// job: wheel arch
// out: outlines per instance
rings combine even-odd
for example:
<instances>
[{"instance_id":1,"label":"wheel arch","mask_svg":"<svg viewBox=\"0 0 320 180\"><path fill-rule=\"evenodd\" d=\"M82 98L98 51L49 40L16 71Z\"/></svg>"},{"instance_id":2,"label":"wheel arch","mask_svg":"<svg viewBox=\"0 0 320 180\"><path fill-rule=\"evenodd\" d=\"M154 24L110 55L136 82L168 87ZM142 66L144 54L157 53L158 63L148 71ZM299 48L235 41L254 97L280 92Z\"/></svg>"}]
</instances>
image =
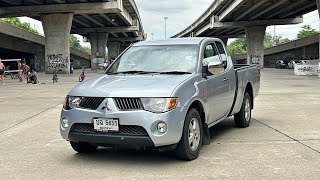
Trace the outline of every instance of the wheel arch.
<instances>
[{"instance_id":1,"label":"wheel arch","mask_svg":"<svg viewBox=\"0 0 320 180\"><path fill-rule=\"evenodd\" d=\"M196 109L199 113L201 120L202 123L205 124L206 124L206 115L203 104L198 100L194 100L190 105L188 109L187 110L187 114L192 108Z\"/></svg>"}]
</instances>

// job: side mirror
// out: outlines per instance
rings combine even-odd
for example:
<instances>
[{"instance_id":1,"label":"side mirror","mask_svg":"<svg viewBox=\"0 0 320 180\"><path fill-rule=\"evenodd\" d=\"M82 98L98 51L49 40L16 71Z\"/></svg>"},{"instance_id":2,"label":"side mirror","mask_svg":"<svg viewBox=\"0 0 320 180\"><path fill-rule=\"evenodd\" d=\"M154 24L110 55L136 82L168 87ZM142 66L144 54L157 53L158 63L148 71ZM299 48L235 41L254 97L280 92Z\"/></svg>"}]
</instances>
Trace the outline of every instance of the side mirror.
<instances>
[{"instance_id":1,"label":"side mirror","mask_svg":"<svg viewBox=\"0 0 320 180\"><path fill-rule=\"evenodd\" d=\"M208 65L208 69L213 68L215 68L223 66L223 62L221 61L215 61L213 62L209 62Z\"/></svg>"},{"instance_id":2,"label":"side mirror","mask_svg":"<svg viewBox=\"0 0 320 180\"><path fill-rule=\"evenodd\" d=\"M215 62L210 62L208 63L208 67L207 67L209 72L212 74L218 74L224 72L225 68L224 68L225 66L223 61L213 61Z\"/></svg>"}]
</instances>

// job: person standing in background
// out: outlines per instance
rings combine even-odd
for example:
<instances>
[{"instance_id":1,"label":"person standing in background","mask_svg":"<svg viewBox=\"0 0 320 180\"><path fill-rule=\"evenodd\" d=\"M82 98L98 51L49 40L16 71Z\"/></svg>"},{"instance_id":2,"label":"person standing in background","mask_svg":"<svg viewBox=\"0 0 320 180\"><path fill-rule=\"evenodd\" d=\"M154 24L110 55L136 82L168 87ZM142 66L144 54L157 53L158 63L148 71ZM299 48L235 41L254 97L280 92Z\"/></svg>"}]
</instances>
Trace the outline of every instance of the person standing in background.
<instances>
[{"instance_id":1,"label":"person standing in background","mask_svg":"<svg viewBox=\"0 0 320 180\"><path fill-rule=\"evenodd\" d=\"M23 71L24 76L27 78L27 82L28 81L28 77L30 73L30 68L24 61L22 69Z\"/></svg>"},{"instance_id":2,"label":"person standing in background","mask_svg":"<svg viewBox=\"0 0 320 180\"><path fill-rule=\"evenodd\" d=\"M0 59L0 80L2 85L4 85L4 82L2 81L4 81L5 67L1 60L1 57Z\"/></svg>"},{"instance_id":3,"label":"person standing in background","mask_svg":"<svg viewBox=\"0 0 320 180\"><path fill-rule=\"evenodd\" d=\"M17 60L18 71L17 75L18 74L19 83L20 82L24 81L22 79L22 65L20 59L18 62Z\"/></svg>"}]
</instances>

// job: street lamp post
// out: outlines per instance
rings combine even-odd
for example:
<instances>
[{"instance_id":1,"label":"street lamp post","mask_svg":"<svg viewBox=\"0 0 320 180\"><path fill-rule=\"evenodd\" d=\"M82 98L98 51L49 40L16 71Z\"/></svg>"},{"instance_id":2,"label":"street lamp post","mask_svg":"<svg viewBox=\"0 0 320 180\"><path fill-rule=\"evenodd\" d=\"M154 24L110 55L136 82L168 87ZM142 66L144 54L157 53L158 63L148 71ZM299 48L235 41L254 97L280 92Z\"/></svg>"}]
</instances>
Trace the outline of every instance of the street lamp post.
<instances>
[{"instance_id":1,"label":"street lamp post","mask_svg":"<svg viewBox=\"0 0 320 180\"><path fill-rule=\"evenodd\" d=\"M168 17L164 17L165 23L165 39L167 39L167 23Z\"/></svg>"}]
</instances>

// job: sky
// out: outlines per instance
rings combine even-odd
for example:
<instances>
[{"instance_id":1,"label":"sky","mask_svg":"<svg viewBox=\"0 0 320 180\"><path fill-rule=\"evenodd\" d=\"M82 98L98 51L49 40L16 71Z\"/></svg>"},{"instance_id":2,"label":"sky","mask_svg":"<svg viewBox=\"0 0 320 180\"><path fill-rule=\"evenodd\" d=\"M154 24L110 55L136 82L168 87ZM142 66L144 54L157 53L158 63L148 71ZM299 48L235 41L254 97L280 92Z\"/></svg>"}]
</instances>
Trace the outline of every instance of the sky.
<instances>
[{"instance_id":1,"label":"sky","mask_svg":"<svg viewBox=\"0 0 320 180\"><path fill-rule=\"evenodd\" d=\"M194 22L197 18L201 16L210 5L214 1L210 0L166 0L135 0L139 10L144 30L148 35L149 40L152 39L164 39L165 35L165 22L164 17L168 17L167 22L167 37L170 37L178 33L183 30ZM317 11L314 11L305 15L304 16L304 22L300 24L294 25L289 25L275 26L276 35L281 36L284 38L295 39L297 34L303 25L311 25L311 27L319 31L320 25L318 13ZM42 35L43 33L42 25L40 21L35 20L25 17L21 17L21 21L30 23L30 25L38 30ZM274 25L267 28L266 32L274 35ZM89 46L89 43L84 43L81 36L77 36L81 42L82 45Z\"/></svg>"}]
</instances>

